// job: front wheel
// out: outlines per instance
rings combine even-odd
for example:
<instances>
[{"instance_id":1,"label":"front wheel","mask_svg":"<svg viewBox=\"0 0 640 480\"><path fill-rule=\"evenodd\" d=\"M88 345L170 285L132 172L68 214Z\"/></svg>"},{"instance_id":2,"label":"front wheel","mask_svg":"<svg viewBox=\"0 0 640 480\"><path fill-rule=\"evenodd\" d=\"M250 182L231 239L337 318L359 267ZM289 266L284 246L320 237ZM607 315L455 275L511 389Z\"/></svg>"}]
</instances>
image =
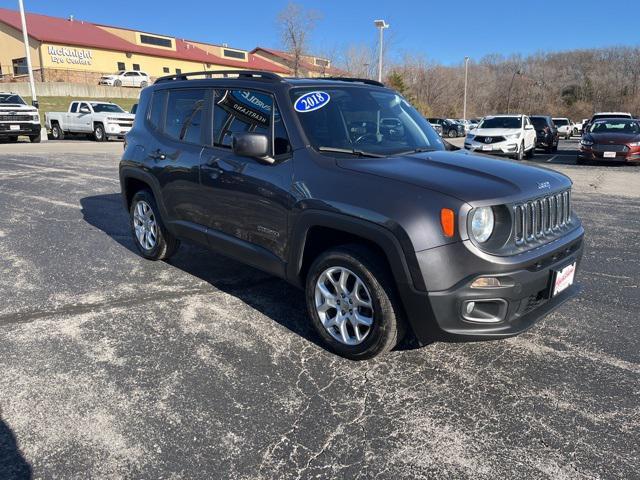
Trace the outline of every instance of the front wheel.
<instances>
[{"instance_id":1,"label":"front wheel","mask_svg":"<svg viewBox=\"0 0 640 480\"><path fill-rule=\"evenodd\" d=\"M158 208L153 196L148 190L141 190L136 193L133 198L130 207L130 225L134 242L137 248L143 257L152 260L162 260L168 258L173 255L179 246L179 242L171 233L167 231L162 222Z\"/></svg>"},{"instance_id":2,"label":"front wheel","mask_svg":"<svg viewBox=\"0 0 640 480\"><path fill-rule=\"evenodd\" d=\"M535 154L535 144L534 144L531 149L526 152L526 155L525 155L527 159L530 159L534 158Z\"/></svg>"},{"instance_id":3,"label":"front wheel","mask_svg":"<svg viewBox=\"0 0 640 480\"><path fill-rule=\"evenodd\" d=\"M457 136L457 134L455 130L451 129L448 132L448 137L451 138L456 138Z\"/></svg>"},{"instance_id":4,"label":"front wheel","mask_svg":"<svg viewBox=\"0 0 640 480\"><path fill-rule=\"evenodd\" d=\"M40 143L41 141L41 133L37 133L39 134L30 135L29 138L31 143Z\"/></svg>"},{"instance_id":5,"label":"front wheel","mask_svg":"<svg viewBox=\"0 0 640 480\"><path fill-rule=\"evenodd\" d=\"M524 142L521 142L519 146L517 151L513 157L514 159L519 161L523 160L524 156Z\"/></svg>"},{"instance_id":6,"label":"front wheel","mask_svg":"<svg viewBox=\"0 0 640 480\"><path fill-rule=\"evenodd\" d=\"M307 276L305 293L307 306L313 325L327 347L338 355L354 360L368 359L389 351L402 339L404 328L400 304L396 297L394 282L388 268L372 250L360 245L346 245L322 253L312 264Z\"/></svg>"},{"instance_id":7,"label":"front wheel","mask_svg":"<svg viewBox=\"0 0 640 480\"><path fill-rule=\"evenodd\" d=\"M123 86L122 85L122 81L118 79L116 80L115 80L113 85L117 87Z\"/></svg>"},{"instance_id":8,"label":"front wheel","mask_svg":"<svg viewBox=\"0 0 640 480\"><path fill-rule=\"evenodd\" d=\"M146 81L142 81L140 84L140 88L146 88L148 86L148 82Z\"/></svg>"},{"instance_id":9,"label":"front wheel","mask_svg":"<svg viewBox=\"0 0 640 480\"><path fill-rule=\"evenodd\" d=\"M60 126L56 123L51 126L51 136L53 140L63 140L64 138L64 133Z\"/></svg>"},{"instance_id":10,"label":"front wheel","mask_svg":"<svg viewBox=\"0 0 640 480\"><path fill-rule=\"evenodd\" d=\"M94 129L93 136L95 141L100 142L105 141L106 136L105 133L104 126L101 124L95 124Z\"/></svg>"}]
</instances>

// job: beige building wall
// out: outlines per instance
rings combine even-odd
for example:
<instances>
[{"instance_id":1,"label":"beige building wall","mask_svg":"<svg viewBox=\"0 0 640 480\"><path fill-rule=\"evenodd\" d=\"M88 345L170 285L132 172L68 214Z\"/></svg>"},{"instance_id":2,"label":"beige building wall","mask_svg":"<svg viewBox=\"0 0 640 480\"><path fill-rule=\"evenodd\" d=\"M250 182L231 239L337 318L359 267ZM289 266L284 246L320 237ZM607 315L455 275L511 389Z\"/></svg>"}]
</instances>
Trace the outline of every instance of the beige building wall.
<instances>
[{"instance_id":1,"label":"beige building wall","mask_svg":"<svg viewBox=\"0 0 640 480\"><path fill-rule=\"evenodd\" d=\"M0 22L0 65L2 69L2 74L13 74L13 59L25 57L25 53L22 32ZM32 38L30 38L30 52L33 69L39 69L41 65L40 61L39 50L40 43Z\"/></svg>"}]
</instances>

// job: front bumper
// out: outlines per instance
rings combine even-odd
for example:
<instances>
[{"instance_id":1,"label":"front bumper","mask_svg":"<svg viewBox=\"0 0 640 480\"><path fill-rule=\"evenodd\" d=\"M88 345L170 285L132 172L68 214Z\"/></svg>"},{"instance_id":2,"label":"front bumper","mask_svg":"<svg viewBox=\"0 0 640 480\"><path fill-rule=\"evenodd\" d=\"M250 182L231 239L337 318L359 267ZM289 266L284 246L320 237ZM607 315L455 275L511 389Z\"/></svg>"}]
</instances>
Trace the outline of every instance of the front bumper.
<instances>
[{"instance_id":1,"label":"front bumper","mask_svg":"<svg viewBox=\"0 0 640 480\"><path fill-rule=\"evenodd\" d=\"M107 123L105 126L105 132L107 136L118 137L124 137L131 130L132 126L130 125L123 125Z\"/></svg>"},{"instance_id":2,"label":"front bumper","mask_svg":"<svg viewBox=\"0 0 640 480\"><path fill-rule=\"evenodd\" d=\"M555 272L575 262L577 268L582 258L584 229L580 226L568 234L548 244L512 257L492 257L475 255L462 241L417 253L418 262L427 282L428 293L412 291L412 295L404 295L405 309L419 344L425 344L435 339L450 338L486 339L512 336L528 330L534 323L579 293L580 286L576 283L556 296L552 296L552 283ZM496 305L496 317L489 322L466 319L465 308L470 300L479 305ZM471 283L479 277L498 277L504 286L496 288L471 288ZM451 287L445 287L455 281Z\"/></svg>"},{"instance_id":3,"label":"front bumper","mask_svg":"<svg viewBox=\"0 0 640 480\"><path fill-rule=\"evenodd\" d=\"M464 148L472 152L484 153L494 155L504 155L508 156L515 155L517 152L519 139L511 141L509 140L497 143L489 144L473 141L469 142L465 139Z\"/></svg>"},{"instance_id":4,"label":"front bumper","mask_svg":"<svg viewBox=\"0 0 640 480\"><path fill-rule=\"evenodd\" d=\"M12 137L22 135L36 135L40 133L42 127L41 127L40 123L11 122L10 122L0 123L0 137ZM16 126L19 128L11 128Z\"/></svg>"},{"instance_id":5,"label":"front bumper","mask_svg":"<svg viewBox=\"0 0 640 480\"><path fill-rule=\"evenodd\" d=\"M115 80L113 79L102 79L99 81L99 85L109 86L113 86L115 82Z\"/></svg>"},{"instance_id":6,"label":"front bumper","mask_svg":"<svg viewBox=\"0 0 640 480\"><path fill-rule=\"evenodd\" d=\"M615 157L604 157L605 153L600 151L596 151L592 149L583 148L578 153L578 159L584 161L610 162L615 163L623 162L634 163L640 163L640 149L635 148L626 152L614 152L616 153Z\"/></svg>"}]
</instances>

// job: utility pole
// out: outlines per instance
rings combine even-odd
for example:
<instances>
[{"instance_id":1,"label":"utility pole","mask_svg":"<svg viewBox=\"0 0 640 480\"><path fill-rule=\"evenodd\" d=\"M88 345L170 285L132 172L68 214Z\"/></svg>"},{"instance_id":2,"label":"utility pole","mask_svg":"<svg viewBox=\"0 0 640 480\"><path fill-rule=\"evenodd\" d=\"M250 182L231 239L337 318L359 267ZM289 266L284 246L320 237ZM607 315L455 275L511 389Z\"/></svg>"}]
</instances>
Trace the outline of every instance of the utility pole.
<instances>
[{"instance_id":1,"label":"utility pole","mask_svg":"<svg viewBox=\"0 0 640 480\"><path fill-rule=\"evenodd\" d=\"M389 24L388 24L383 20L374 20L374 24L379 30L379 51L378 74L378 82L382 82L383 58L383 29L389 28Z\"/></svg>"},{"instance_id":2,"label":"utility pole","mask_svg":"<svg viewBox=\"0 0 640 480\"><path fill-rule=\"evenodd\" d=\"M509 114L510 112L511 94L513 85L516 75L521 75L522 73L518 68L514 73L510 84L508 92L507 111L506 113Z\"/></svg>"},{"instance_id":3,"label":"utility pole","mask_svg":"<svg viewBox=\"0 0 640 480\"><path fill-rule=\"evenodd\" d=\"M464 91L463 112L463 120L467 120L467 96L468 74L468 67L469 57L465 56L465 70Z\"/></svg>"},{"instance_id":4,"label":"utility pole","mask_svg":"<svg viewBox=\"0 0 640 480\"><path fill-rule=\"evenodd\" d=\"M38 108L37 95L36 97L35 85L32 67L30 51L29 40L26 23L25 13L24 9L23 0L18 0L21 18L22 29L25 48L25 53L29 78L30 87L32 99L32 105Z\"/></svg>"}]
</instances>

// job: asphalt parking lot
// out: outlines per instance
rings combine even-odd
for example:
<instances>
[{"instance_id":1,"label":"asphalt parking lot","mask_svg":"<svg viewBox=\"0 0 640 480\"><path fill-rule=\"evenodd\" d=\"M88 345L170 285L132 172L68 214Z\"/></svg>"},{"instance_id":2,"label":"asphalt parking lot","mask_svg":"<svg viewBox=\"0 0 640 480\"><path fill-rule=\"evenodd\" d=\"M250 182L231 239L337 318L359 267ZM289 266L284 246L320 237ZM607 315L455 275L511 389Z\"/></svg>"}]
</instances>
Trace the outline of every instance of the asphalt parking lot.
<instances>
[{"instance_id":1,"label":"asphalt parking lot","mask_svg":"<svg viewBox=\"0 0 640 480\"><path fill-rule=\"evenodd\" d=\"M534 162L566 173L574 179L574 205L587 230L585 254L578 278L585 289L580 297L562 307L526 333L507 340L471 343L437 343L418 349L409 346L369 362L350 363L320 348L307 322L302 293L279 280L194 246L184 245L170 262L149 263L135 253L119 194L117 167L122 144L79 141L0 145L0 387L0 478L222 478L245 479L326 478L467 478L640 479L640 254L640 167L574 166L577 140L563 141L558 155L537 155Z\"/></svg>"}]
</instances>

